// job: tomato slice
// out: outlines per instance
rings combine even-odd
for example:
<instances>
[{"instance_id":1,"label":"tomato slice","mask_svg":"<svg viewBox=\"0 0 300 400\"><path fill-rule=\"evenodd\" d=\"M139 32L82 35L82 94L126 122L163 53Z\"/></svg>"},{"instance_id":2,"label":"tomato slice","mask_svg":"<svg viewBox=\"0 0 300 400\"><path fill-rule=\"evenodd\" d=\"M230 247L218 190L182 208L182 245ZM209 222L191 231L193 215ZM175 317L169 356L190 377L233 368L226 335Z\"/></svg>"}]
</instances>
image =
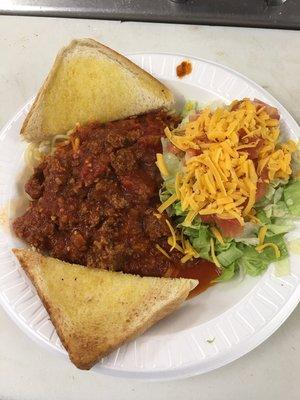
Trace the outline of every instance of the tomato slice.
<instances>
[{"instance_id":1,"label":"tomato slice","mask_svg":"<svg viewBox=\"0 0 300 400\"><path fill-rule=\"evenodd\" d=\"M237 219L222 219L216 215L204 215L206 216L201 216L201 220L205 223L210 224L215 224L220 229L222 236L227 237L236 237L240 235L242 233L243 229L242 225L240 223Z\"/></svg>"},{"instance_id":2,"label":"tomato slice","mask_svg":"<svg viewBox=\"0 0 300 400\"><path fill-rule=\"evenodd\" d=\"M222 219L217 216L215 216L215 222L217 226L220 230L222 235L225 237L236 237L242 234L243 230L243 227L237 219Z\"/></svg>"},{"instance_id":3,"label":"tomato slice","mask_svg":"<svg viewBox=\"0 0 300 400\"><path fill-rule=\"evenodd\" d=\"M257 202L263 198L265 196L267 188L267 184L265 182L259 181L258 181L257 185L256 198L256 202Z\"/></svg>"},{"instance_id":4,"label":"tomato slice","mask_svg":"<svg viewBox=\"0 0 300 400\"><path fill-rule=\"evenodd\" d=\"M243 129L245 128L240 128L238 132L239 137L240 141L243 141L243 139L247 134L247 132Z\"/></svg>"},{"instance_id":5,"label":"tomato slice","mask_svg":"<svg viewBox=\"0 0 300 400\"><path fill-rule=\"evenodd\" d=\"M244 100L239 100L241 101L237 101L234 106L231 107L232 111L234 111L238 110L240 106L243 101Z\"/></svg>"},{"instance_id":6,"label":"tomato slice","mask_svg":"<svg viewBox=\"0 0 300 400\"><path fill-rule=\"evenodd\" d=\"M265 195L267 190L267 182L264 181L268 178L268 172L267 168L264 168L261 173L261 174L257 183L256 200L257 201L261 200Z\"/></svg>"},{"instance_id":7,"label":"tomato slice","mask_svg":"<svg viewBox=\"0 0 300 400\"><path fill-rule=\"evenodd\" d=\"M215 222L214 215L202 215L201 218L201 220L205 223L209 224L213 224Z\"/></svg>"},{"instance_id":8,"label":"tomato slice","mask_svg":"<svg viewBox=\"0 0 300 400\"><path fill-rule=\"evenodd\" d=\"M280 119L280 115L279 114L278 109L260 100L256 99L254 99L253 104L257 106L264 106L266 112L270 117L271 118L279 120Z\"/></svg>"},{"instance_id":9,"label":"tomato slice","mask_svg":"<svg viewBox=\"0 0 300 400\"><path fill-rule=\"evenodd\" d=\"M260 107L265 107L265 110L266 112L270 117L271 118L279 120L280 118L279 112L278 112L277 108L274 107L258 99L254 99L252 102L255 106ZM240 105L243 101L242 99L241 101L237 102L232 108L233 111L235 111L239 109Z\"/></svg>"},{"instance_id":10,"label":"tomato slice","mask_svg":"<svg viewBox=\"0 0 300 400\"><path fill-rule=\"evenodd\" d=\"M171 143L170 142L167 146L167 152L169 152L173 154L177 155L183 152Z\"/></svg>"},{"instance_id":11,"label":"tomato slice","mask_svg":"<svg viewBox=\"0 0 300 400\"><path fill-rule=\"evenodd\" d=\"M201 114L201 110L200 112L193 114L189 116L189 121L192 122L196 121L199 117Z\"/></svg>"},{"instance_id":12,"label":"tomato slice","mask_svg":"<svg viewBox=\"0 0 300 400\"><path fill-rule=\"evenodd\" d=\"M264 140L260 139L253 138L253 141L248 143L250 144L257 141L257 143L254 147L250 147L242 150L248 153L248 158L252 160L254 160L258 158L259 154L264 142L262 141Z\"/></svg>"}]
</instances>

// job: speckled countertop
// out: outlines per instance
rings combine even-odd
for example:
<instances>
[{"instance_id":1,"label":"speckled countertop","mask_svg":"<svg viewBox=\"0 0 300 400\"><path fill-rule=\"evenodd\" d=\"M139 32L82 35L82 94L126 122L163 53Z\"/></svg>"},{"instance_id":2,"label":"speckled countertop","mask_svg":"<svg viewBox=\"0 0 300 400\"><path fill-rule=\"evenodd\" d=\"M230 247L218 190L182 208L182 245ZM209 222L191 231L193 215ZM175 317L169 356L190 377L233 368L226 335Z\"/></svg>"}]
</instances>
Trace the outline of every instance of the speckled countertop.
<instances>
[{"instance_id":1,"label":"speckled countertop","mask_svg":"<svg viewBox=\"0 0 300 400\"><path fill-rule=\"evenodd\" d=\"M300 32L293 31L158 24L46 18L18 17L2 17L0 23L0 129L19 107L37 91L59 48L75 37L92 37L124 53L149 51L160 52L183 53L219 62L233 68L249 77L265 88L279 100L299 122L300 118ZM0 307L0 399L28 400L41 399L110 399L164 399L255 400L295 400L299 400L300 350L299 344L300 322L300 308L298 307L287 321L269 340L247 355L235 362L208 374L184 380L161 383L150 383L114 378L77 370L69 363L40 347L21 332Z\"/></svg>"}]
</instances>

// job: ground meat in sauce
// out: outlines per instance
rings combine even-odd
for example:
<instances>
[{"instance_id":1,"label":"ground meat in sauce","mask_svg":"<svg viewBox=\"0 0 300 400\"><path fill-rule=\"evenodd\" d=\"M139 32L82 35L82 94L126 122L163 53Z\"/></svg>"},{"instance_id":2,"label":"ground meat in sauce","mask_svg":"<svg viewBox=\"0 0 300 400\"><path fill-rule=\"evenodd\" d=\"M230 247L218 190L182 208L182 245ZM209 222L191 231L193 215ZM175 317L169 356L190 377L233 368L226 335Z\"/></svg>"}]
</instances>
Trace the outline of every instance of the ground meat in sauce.
<instances>
[{"instance_id":1,"label":"ground meat in sauce","mask_svg":"<svg viewBox=\"0 0 300 400\"><path fill-rule=\"evenodd\" d=\"M145 275L163 275L172 263L154 248L156 243L166 248L166 238L169 233L164 216L159 220L153 215L159 202L158 195L161 179L155 164L156 153L161 150L161 140L165 126L174 125L175 119L161 111L106 124L94 124L77 129L68 143L59 146L54 155L48 157L36 168L32 177L26 184L25 189L32 199L30 206L24 215L16 219L13 224L16 235L43 252L63 260L101 268L121 269L127 272L135 272Z\"/></svg>"},{"instance_id":2,"label":"ground meat in sauce","mask_svg":"<svg viewBox=\"0 0 300 400\"><path fill-rule=\"evenodd\" d=\"M158 219L154 214L159 203L158 194L162 179L155 164L156 153L161 151L161 139L165 126L173 126L177 121L163 112L155 112L105 124L94 124L84 127L79 127L72 135L69 141L59 146L54 154L46 157L36 169L25 187L32 200L26 213L15 220L13 226L17 236L41 251L65 261L96 267L153 276L163 276L180 262L182 255L175 250L171 254L171 260L164 256L156 248L157 244L166 250L170 249L165 240L171 234L166 223L167 214ZM197 263L188 262L186 267Z\"/></svg>"}]
</instances>

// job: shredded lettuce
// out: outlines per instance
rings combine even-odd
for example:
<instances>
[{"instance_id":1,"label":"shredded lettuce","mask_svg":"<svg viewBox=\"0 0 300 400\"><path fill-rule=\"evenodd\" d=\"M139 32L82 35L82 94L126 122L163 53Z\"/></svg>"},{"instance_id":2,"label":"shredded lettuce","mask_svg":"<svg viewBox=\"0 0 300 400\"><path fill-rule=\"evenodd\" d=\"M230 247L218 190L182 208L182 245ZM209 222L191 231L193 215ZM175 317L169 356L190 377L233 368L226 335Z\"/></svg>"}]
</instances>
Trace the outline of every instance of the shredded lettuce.
<instances>
[{"instance_id":1,"label":"shredded lettuce","mask_svg":"<svg viewBox=\"0 0 300 400\"><path fill-rule=\"evenodd\" d=\"M275 179L268 185L270 185L274 188L276 189L276 188L280 186L284 186L288 184L289 180L290 179Z\"/></svg>"},{"instance_id":2,"label":"shredded lettuce","mask_svg":"<svg viewBox=\"0 0 300 400\"><path fill-rule=\"evenodd\" d=\"M225 244L222 244L218 242L215 243L215 251L216 253L220 253L224 251L227 251L230 247L233 242L232 240L228 239L223 243Z\"/></svg>"},{"instance_id":3,"label":"shredded lettuce","mask_svg":"<svg viewBox=\"0 0 300 400\"><path fill-rule=\"evenodd\" d=\"M199 238L195 238L191 241L192 245L199 255L199 257L209 261L211 261L210 248L210 242L208 241L203 241Z\"/></svg>"},{"instance_id":4,"label":"shredded lettuce","mask_svg":"<svg viewBox=\"0 0 300 400\"><path fill-rule=\"evenodd\" d=\"M190 100L185 103L185 104L181 114L182 120L178 127L179 129L183 127L189 122L190 118L190 116L195 115L199 110L199 106L197 101Z\"/></svg>"},{"instance_id":5,"label":"shredded lettuce","mask_svg":"<svg viewBox=\"0 0 300 400\"><path fill-rule=\"evenodd\" d=\"M251 245L255 246L259 244L258 237L258 233L259 227L256 225L252 223L248 222L246 222L244 226L244 229L242 234L234 239L236 243L243 243L247 245Z\"/></svg>"},{"instance_id":6,"label":"shredded lettuce","mask_svg":"<svg viewBox=\"0 0 300 400\"><path fill-rule=\"evenodd\" d=\"M261 223L261 224L265 225L263 224L269 224L270 222L270 218L267 217L265 211L263 210L259 210L256 214L256 218L258 218Z\"/></svg>"},{"instance_id":7,"label":"shredded lettuce","mask_svg":"<svg viewBox=\"0 0 300 400\"><path fill-rule=\"evenodd\" d=\"M267 192L265 196L261 201L256 204L256 208L261 211L264 211L265 216L268 220L273 217L284 217L289 216L290 212L286 204L283 200L284 186L279 186L287 183L282 180L280 181L276 181L274 185L269 185ZM261 221L266 224L266 221Z\"/></svg>"},{"instance_id":8,"label":"shredded lettuce","mask_svg":"<svg viewBox=\"0 0 300 400\"><path fill-rule=\"evenodd\" d=\"M295 227L294 223L290 219L284 218L274 218L271 223L267 225L268 229L267 233L267 237L276 235L280 234L284 234L290 231Z\"/></svg>"},{"instance_id":9,"label":"shredded lettuce","mask_svg":"<svg viewBox=\"0 0 300 400\"><path fill-rule=\"evenodd\" d=\"M165 202L170 196L171 194L168 189L167 191L164 187L160 189L159 194L160 199L161 203Z\"/></svg>"},{"instance_id":10,"label":"shredded lettuce","mask_svg":"<svg viewBox=\"0 0 300 400\"><path fill-rule=\"evenodd\" d=\"M175 177L177 172L180 171L181 167L181 160L174 154L169 152L165 152L163 156L166 166L170 176L174 178Z\"/></svg>"},{"instance_id":11,"label":"shredded lettuce","mask_svg":"<svg viewBox=\"0 0 300 400\"><path fill-rule=\"evenodd\" d=\"M192 224L187 227L182 224L181 225L183 228L183 232L186 236L193 237L201 237L201 233L204 232L206 233L208 229L209 228L205 225L201 223L202 222L198 220L194 220L193 224Z\"/></svg>"},{"instance_id":12,"label":"shredded lettuce","mask_svg":"<svg viewBox=\"0 0 300 400\"><path fill-rule=\"evenodd\" d=\"M246 257L241 260L241 261L246 273L247 274L254 277L260 275L265 272L269 264L268 262L262 259L259 259L257 255L254 253L255 249L250 256L250 254Z\"/></svg>"},{"instance_id":13,"label":"shredded lettuce","mask_svg":"<svg viewBox=\"0 0 300 400\"><path fill-rule=\"evenodd\" d=\"M288 257L274 263L275 269L275 275L278 277L280 277L288 275L290 272L290 261Z\"/></svg>"},{"instance_id":14,"label":"shredded lettuce","mask_svg":"<svg viewBox=\"0 0 300 400\"><path fill-rule=\"evenodd\" d=\"M264 198L257 202L255 206L259 213L264 212L264 214L259 214L261 215L256 217L261 220L262 223L269 223L265 220L270 218L275 217L281 218L289 216L291 213L284 199L284 194L287 188L288 180L277 179L271 182L268 186L268 188Z\"/></svg>"},{"instance_id":15,"label":"shredded lettuce","mask_svg":"<svg viewBox=\"0 0 300 400\"><path fill-rule=\"evenodd\" d=\"M161 140L163 151L163 157L170 177L175 177L177 172L181 170L182 166L182 160L173 153L172 154L169 150L168 152L168 146L172 144L171 143L167 138L162 138Z\"/></svg>"},{"instance_id":16,"label":"shredded lettuce","mask_svg":"<svg viewBox=\"0 0 300 400\"><path fill-rule=\"evenodd\" d=\"M255 250L255 247L250 246L240 245L239 248L244 253L240 260L240 265L244 268L246 273L252 276L256 276L261 274L265 271L269 264L276 261L277 262L283 260L288 257L288 251L284 240L282 235L276 235L266 240L266 243L273 243L277 245L280 251L280 257L277 259L273 248L269 247L266 247L263 252L259 253Z\"/></svg>"},{"instance_id":17,"label":"shredded lettuce","mask_svg":"<svg viewBox=\"0 0 300 400\"><path fill-rule=\"evenodd\" d=\"M273 197L273 203L275 204L279 202L281 200L283 193L284 190L283 187L278 187L280 188L276 189Z\"/></svg>"},{"instance_id":18,"label":"shredded lettuce","mask_svg":"<svg viewBox=\"0 0 300 400\"><path fill-rule=\"evenodd\" d=\"M256 207L261 208L262 208L270 204L270 202L271 202L275 192L275 188L271 185L268 185L267 190L264 197L258 202L256 203Z\"/></svg>"},{"instance_id":19,"label":"shredded lettuce","mask_svg":"<svg viewBox=\"0 0 300 400\"><path fill-rule=\"evenodd\" d=\"M183 118L187 117L188 116L193 112L194 112L198 111L199 105L198 107L198 102L194 100L187 100L185 104L182 111L181 116Z\"/></svg>"},{"instance_id":20,"label":"shredded lettuce","mask_svg":"<svg viewBox=\"0 0 300 400\"><path fill-rule=\"evenodd\" d=\"M236 263L233 263L227 266L228 267L223 268L220 276L213 281L215 282L225 282L230 280L235 276L236 270Z\"/></svg>"},{"instance_id":21,"label":"shredded lettuce","mask_svg":"<svg viewBox=\"0 0 300 400\"><path fill-rule=\"evenodd\" d=\"M199 221L197 221L189 227L185 227L180 224L183 230L183 234L188 237L190 242L201 258L203 258L207 260L211 260L210 251L210 239L211 237L208 225L203 224Z\"/></svg>"},{"instance_id":22,"label":"shredded lettuce","mask_svg":"<svg viewBox=\"0 0 300 400\"><path fill-rule=\"evenodd\" d=\"M189 240L199 257L211 261L211 239L213 239L215 254L222 268L221 275L217 278L216 282L231 280L240 270L252 276L260 275L266 270L269 264L274 262L276 275L281 276L289 273L288 250L283 236L294 228L293 217L300 217L300 180L292 179L288 180L276 179L269 183L264 197L255 204L255 217L259 220L258 224L246 221L242 234L234 238L223 238L225 243L220 243L211 230L211 224L202 222L198 216L189 226L184 223L188 210L183 211L180 200L175 202L167 209L168 215L172 217L175 224L182 233L185 240ZM175 182L176 174L182 171L184 164L184 152L174 153L170 151L172 144L167 138L162 138L163 156L169 175L163 177L164 182L160 192L160 200L164 203L175 191ZM190 121L190 117L200 112L199 104L195 101L187 101L182 111L179 129L184 127ZM280 251L280 256L277 260L274 248L266 246L262 252L258 253L255 247L259 245L259 232L262 226L268 227L263 243L273 243L277 245ZM294 153L292 165L295 170L300 171L300 149Z\"/></svg>"},{"instance_id":23,"label":"shredded lettuce","mask_svg":"<svg viewBox=\"0 0 300 400\"><path fill-rule=\"evenodd\" d=\"M177 216L181 216L185 217L187 213L187 212L182 210L181 203L180 201L173 203L172 207L175 215Z\"/></svg>"},{"instance_id":24,"label":"shredded lettuce","mask_svg":"<svg viewBox=\"0 0 300 400\"><path fill-rule=\"evenodd\" d=\"M193 247L201 258L211 261L211 254L210 239L213 237L215 241L215 252L222 269L221 275L217 278L216 282L226 281L231 279L238 272L240 267L248 274L252 276L256 276L262 274L266 269L270 263L274 262L278 263L278 273L282 274L288 270L286 264L277 261L285 260L288 255L287 248L283 236L293 228L293 223L289 218L267 217L265 210L259 210L256 215L263 225L267 225L268 228L266 236L265 243L273 243L277 245L281 254L279 259L277 259L273 248L267 246L262 253L258 253L255 248L259 244L258 235L260 226L249 222L245 223L244 229L242 235L233 239L226 238L224 244L219 243L210 230L209 224L204 223L198 218L194 220L192 224L188 226L184 226L184 219L187 213L182 211L181 202L177 201L170 207L172 215L177 219L177 227L182 230L184 235L190 242ZM162 192L162 196L170 196L166 192ZM280 199L277 204L281 202Z\"/></svg>"},{"instance_id":25,"label":"shredded lettuce","mask_svg":"<svg viewBox=\"0 0 300 400\"><path fill-rule=\"evenodd\" d=\"M217 255L218 260L223 267L227 267L230 265L235 263L235 261L236 261L243 256L243 252L239 249L237 247L235 243L233 241L232 243L228 249L224 251L223 251Z\"/></svg>"},{"instance_id":26,"label":"shredded lettuce","mask_svg":"<svg viewBox=\"0 0 300 400\"><path fill-rule=\"evenodd\" d=\"M243 252L243 256L240 260L239 262L241 267L244 268L246 274L248 274L252 276L256 276L261 274L265 271L269 264L269 261L265 260L255 249L254 247L250 246L244 246L240 248Z\"/></svg>"},{"instance_id":27,"label":"shredded lettuce","mask_svg":"<svg viewBox=\"0 0 300 400\"><path fill-rule=\"evenodd\" d=\"M285 188L283 194L284 200L291 215L295 217L300 217L300 180L292 180Z\"/></svg>"},{"instance_id":28,"label":"shredded lettuce","mask_svg":"<svg viewBox=\"0 0 300 400\"><path fill-rule=\"evenodd\" d=\"M275 204L269 204L268 206L264 207L265 215L266 213L267 218L276 217L285 217L291 214L285 202L283 201L279 201Z\"/></svg>"},{"instance_id":29,"label":"shredded lettuce","mask_svg":"<svg viewBox=\"0 0 300 400\"><path fill-rule=\"evenodd\" d=\"M172 143L166 138L162 138L161 140L163 151L163 158L167 169L169 174L167 176L163 176L164 181L163 186L163 190L160 190L160 198L161 202L166 201L169 196L175 192L175 179L177 172L181 170L182 166L182 160L174 154L168 151L168 146ZM173 214L169 212L169 216Z\"/></svg>"},{"instance_id":30,"label":"shredded lettuce","mask_svg":"<svg viewBox=\"0 0 300 400\"><path fill-rule=\"evenodd\" d=\"M279 249L280 253L280 257L277 259L275 255L274 251L272 248L268 247L261 253L259 254L261 255L270 263L274 261L278 261L288 257L288 250L283 235L276 235L271 237L267 238L266 243L274 243Z\"/></svg>"},{"instance_id":31,"label":"shredded lettuce","mask_svg":"<svg viewBox=\"0 0 300 400\"><path fill-rule=\"evenodd\" d=\"M300 238L296 238L288 242L287 244L289 251L295 254L300 255Z\"/></svg>"}]
</instances>

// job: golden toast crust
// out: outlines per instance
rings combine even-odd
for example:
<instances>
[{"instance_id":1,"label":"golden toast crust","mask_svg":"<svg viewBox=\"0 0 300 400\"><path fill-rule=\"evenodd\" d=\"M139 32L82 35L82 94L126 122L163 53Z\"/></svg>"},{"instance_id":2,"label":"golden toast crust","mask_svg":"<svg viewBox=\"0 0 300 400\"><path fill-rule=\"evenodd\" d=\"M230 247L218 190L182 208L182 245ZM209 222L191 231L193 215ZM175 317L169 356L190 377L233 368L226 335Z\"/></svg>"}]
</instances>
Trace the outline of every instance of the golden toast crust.
<instances>
[{"instance_id":1,"label":"golden toast crust","mask_svg":"<svg viewBox=\"0 0 300 400\"><path fill-rule=\"evenodd\" d=\"M36 288L39 296L48 312L51 320L57 331L62 343L66 349L72 362L80 369L89 369L102 358L126 342L140 335L158 321L178 308L198 282L194 280L182 279L140 277L122 273L84 267L78 265L65 263L59 260L43 256L35 251L29 250L14 249L13 251L28 276Z\"/></svg>"}]
</instances>

